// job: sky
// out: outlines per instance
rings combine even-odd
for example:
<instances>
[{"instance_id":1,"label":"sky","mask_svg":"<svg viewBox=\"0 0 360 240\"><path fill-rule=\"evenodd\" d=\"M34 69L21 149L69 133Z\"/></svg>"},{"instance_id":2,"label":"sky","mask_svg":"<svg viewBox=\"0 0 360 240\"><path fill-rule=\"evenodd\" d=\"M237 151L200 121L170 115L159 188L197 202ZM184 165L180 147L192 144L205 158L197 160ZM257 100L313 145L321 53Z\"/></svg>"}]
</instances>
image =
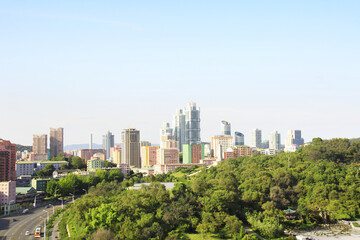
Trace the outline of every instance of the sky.
<instances>
[{"instance_id":1,"label":"sky","mask_svg":"<svg viewBox=\"0 0 360 240\"><path fill-rule=\"evenodd\" d=\"M139 128L142 140L160 143L160 128L164 122L171 122L176 109L185 107L189 101L195 101L201 110L201 137L203 141L210 141L210 137L221 133L221 119L232 123L232 132L239 131L245 133L245 143L250 144L250 131L254 128L260 128L265 139L274 130L279 131L284 144L288 129L300 129L306 142L317 136L325 139L342 137L349 138L360 137L360 100L359 96L360 84L360 1L311 0L299 1L229 1L155 1L151 0L137 1L0 1L0 84L1 94L0 137L19 144L32 145L32 134L49 134L49 127L64 127L65 145L88 143L89 134L93 133L94 142L101 143L102 135L109 130L115 135L115 142L121 142L121 130L130 127Z\"/></svg>"}]
</instances>

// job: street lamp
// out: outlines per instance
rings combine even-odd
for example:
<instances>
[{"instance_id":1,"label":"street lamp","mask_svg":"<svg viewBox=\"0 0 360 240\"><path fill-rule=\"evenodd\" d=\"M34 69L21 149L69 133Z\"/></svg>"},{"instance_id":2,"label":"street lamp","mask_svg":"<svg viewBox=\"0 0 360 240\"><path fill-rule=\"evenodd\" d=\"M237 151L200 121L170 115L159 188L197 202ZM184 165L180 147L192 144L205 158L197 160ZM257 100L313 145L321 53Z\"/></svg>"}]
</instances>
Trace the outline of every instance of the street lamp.
<instances>
[{"instance_id":1,"label":"street lamp","mask_svg":"<svg viewBox=\"0 0 360 240\"><path fill-rule=\"evenodd\" d=\"M46 240L46 218L44 218L41 216L40 215L40 219L43 218L44 220L44 240Z\"/></svg>"},{"instance_id":2,"label":"street lamp","mask_svg":"<svg viewBox=\"0 0 360 240\"><path fill-rule=\"evenodd\" d=\"M49 221L49 211L45 210L42 210L48 213L47 214L47 221Z\"/></svg>"},{"instance_id":3,"label":"street lamp","mask_svg":"<svg viewBox=\"0 0 360 240\"><path fill-rule=\"evenodd\" d=\"M15 200L11 200L10 202L9 200L8 207L8 215L10 215L10 210L11 212L10 206L11 202L15 202Z\"/></svg>"},{"instance_id":4,"label":"street lamp","mask_svg":"<svg viewBox=\"0 0 360 240\"><path fill-rule=\"evenodd\" d=\"M48 205L53 207L53 214L55 214L55 207L51 204Z\"/></svg>"}]
</instances>

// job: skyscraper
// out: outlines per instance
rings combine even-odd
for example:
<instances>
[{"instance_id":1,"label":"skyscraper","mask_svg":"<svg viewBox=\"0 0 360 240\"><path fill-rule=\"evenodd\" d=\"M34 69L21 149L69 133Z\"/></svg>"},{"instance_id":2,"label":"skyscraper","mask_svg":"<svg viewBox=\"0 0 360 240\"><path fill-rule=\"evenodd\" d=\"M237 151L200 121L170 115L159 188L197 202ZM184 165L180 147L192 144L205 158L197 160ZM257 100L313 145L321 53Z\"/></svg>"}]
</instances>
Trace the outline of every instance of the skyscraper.
<instances>
[{"instance_id":1,"label":"skyscraper","mask_svg":"<svg viewBox=\"0 0 360 240\"><path fill-rule=\"evenodd\" d=\"M222 125L222 135L229 136L231 135L231 124L228 122L223 120L221 123Z\"/></svg>"},{"instance_id":2,"label":"skyscraper","mask_svg":"<svg viewBox=\"0 0 360 240\"><path fill-rule=\"evenodd\" d=\"M304 145L304 140L301 136L301 130L288 130L288 135L285 146L285 151L295 151L302 145Z\"/></svg>"},{"instance_id":3,"label":"skyscraper","mask_svg":"<svg viewBox=\"0 0 360 240\"><path fill-rule=\"evenodd\" d=\"M261 130L256 128L257 129L253 129L251 132L252 139L251 140L251 147L261 148L262 142L262 135Z\"/></svg>"},{"instance_id":4,"label":"skyscraper","mask_svg":"<svg viewBox=\"0 0 360 240\"><path fill-rule=\"evenodd\" d=\"M133 128L127 128L129 129L124 129L122 132L122 163L123 163L139 168L141 167L140 148L140 132L137 130Z\"/></svg>"},{"instance_id":5,"label":"skyscraper","mask_svg":"<svg viewBox=\"0 0 360 240\"><path fill-rule=\"evenodd\" d=\"M245 145L244 136L244 134L240 132L235 132L235 146L240 146Z\"/></svg>"},{"instance_id":6,"label":"skyscraper","mask_svg":"<svg viewBox=\"0 0 360 240\"><path fill-rule=\"evenodd\" d=\"M183 151L183 146L181 145L185 144L185 125L186 123L185 118L185 114L184 114L182 109L178 109L180 110L177 110L175 115L174 116L174 138L177 142L178 141L180 153L181 152Z\"/></svg>"},{"instance_id":7,"label":"skyscraper","mask_svg":"<svg viewBox=\"0 0 360 240\"><path fill-rule=\"evenodd\" d=\"M271 133L269 137L269 148L271 149L280 150L281 146L281 138L280 134L276 131L275 131Z\"/></svg>"},{"instance_id":8,"label":"skyscraper","mask_svg":"<svg viewBox=\"0 0 360 240\"><path fill-rule=\"evenodd\" d=\"M185 144L199 144L201 143L200 130L200 108L196 108L196 103L192 102L189 102L187 107L185 109Z\"/></svg>"},{"instance_id":9,"label":"skyscraper","mask_svg":"<svg viewBox=\"0 0 360 240\"><path fill-rule=\"evenodd\" d=\"M43 135L33 135L33 153L36 154L47 154L47 135L45 134Z\"/></svg>"},{"instance_id":10,"label":"skyscraper","mask_svg":"<svg viewBox=\"0 0 360 240\"><path fill-rule=\"evenodd\" d=\"M63 128L50 128L50 157L56 156L61 152L63 152Z\"/></svg>"},{"instance_id":11,"label":"skyscraper","mask_svg":"<svg viewBox=\"0 0 360 240\"><path fill-rule=\"evenodd\" d=\"M114 148L114 135L109 131L104 135L103 136L103 149L107 150L106 151L106 159L109 159L110 157L110 150L113 146Z\"/></svg>"},{"instance_id":12,"label":"skyscraper","mask_svg":"<svg viewBox=\"0 0 360 240\"><path fill-rule=\"evenodd\" d=\"M16 162L16 144L13 144L9 141L0 140L0 182L5 181L15 181L16 179L16 168L15 170Z\"/></svg>"}]
</instances>

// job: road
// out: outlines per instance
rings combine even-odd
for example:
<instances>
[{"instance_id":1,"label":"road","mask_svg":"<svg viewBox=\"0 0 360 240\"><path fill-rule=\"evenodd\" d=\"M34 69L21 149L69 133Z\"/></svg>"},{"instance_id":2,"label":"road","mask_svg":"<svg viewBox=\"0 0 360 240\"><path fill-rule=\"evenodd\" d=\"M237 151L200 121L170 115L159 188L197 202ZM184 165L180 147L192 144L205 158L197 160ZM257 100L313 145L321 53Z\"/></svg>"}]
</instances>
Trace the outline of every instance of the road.
<instances>
[{"instance_id":1,"label":"road","mask_svg":"<svg viewBox=\"0 0 360 240\"><path fill-rule=\"evenodd\" d=\"M29 213L25 214L20 214L16 216L12 216L3 218L0 218L0 240L13 240L34 239L34 234L36 227L40 225L42 228L42 234L44 230L44 222L43 218L47 218L47 214L44 210L49 211L49 218L53 213L53 208L38 207L34 209L30 209ZM30 232L30 236L25 236L26 231ZM61 205L56 205L55 210L61 207ZM41 220L40 215L42 218Z\"/></svg>"}]
</instances>

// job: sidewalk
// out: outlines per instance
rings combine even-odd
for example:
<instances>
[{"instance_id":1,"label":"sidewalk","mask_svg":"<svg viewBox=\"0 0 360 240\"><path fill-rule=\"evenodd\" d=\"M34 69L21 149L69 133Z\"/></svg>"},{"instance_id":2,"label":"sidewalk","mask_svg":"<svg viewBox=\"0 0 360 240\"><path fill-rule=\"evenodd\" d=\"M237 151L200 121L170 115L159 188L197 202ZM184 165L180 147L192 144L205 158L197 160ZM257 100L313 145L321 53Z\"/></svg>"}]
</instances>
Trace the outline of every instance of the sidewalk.
<instances>
[{"instance_id":1,"label":"sidewalk","mask_svg":"<svg viewBox=\"0 0 360 240\"><path fill-rule=\"evenodd\" d=\"M62 218L62 216L55 222L52 232L52 240L55 240L60 239L59 227L58 225Z\"/></svg>"}]
</instances>

